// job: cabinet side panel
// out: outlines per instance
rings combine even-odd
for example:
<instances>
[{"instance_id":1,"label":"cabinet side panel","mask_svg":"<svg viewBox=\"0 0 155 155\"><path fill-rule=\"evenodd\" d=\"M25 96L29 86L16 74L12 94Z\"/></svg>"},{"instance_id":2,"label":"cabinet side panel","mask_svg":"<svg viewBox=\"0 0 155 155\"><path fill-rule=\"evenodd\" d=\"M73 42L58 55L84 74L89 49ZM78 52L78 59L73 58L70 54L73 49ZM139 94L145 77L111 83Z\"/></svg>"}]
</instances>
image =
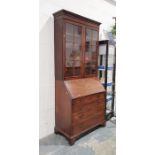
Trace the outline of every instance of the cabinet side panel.
<instances>
[{"instance_id":1,"label":"cabinet side panel","mask_svg":"<svg viewBox=\"0 0 155 155\"><path fill-rule=\"evenodd\" d=\"M64 81L63 71L64 73L63 58L63 21L62 17L56 17L54 22L54 32L55 50L55 96L55 128L60 132L67 135L70 135L71 125L71 102L66 89L64 85Z\"/></svg>"},{"instance_id":2,"label":"cabinet side panel","mask_svg":"<svg viewBox=\"0 0 155 155\"><path fill-rule=\"evenodd\" d=\"M62 19L56 19L54 22L54 37L55 53L55 80L62 80L63 78L63 26Z\"/></svg>"},{"instance_id":3,"label":"cabinet side panel","mask_svg":"<svg viewBox=\"0 0 155 155\"><path fill-rule=\"evenodd\" d=\"M68 93L66 89L63 81L57 80L56 83L56 129L61 132L61 131L65 134L70 135L71 133L71 101Z\"/></svg>"}]
</instances>

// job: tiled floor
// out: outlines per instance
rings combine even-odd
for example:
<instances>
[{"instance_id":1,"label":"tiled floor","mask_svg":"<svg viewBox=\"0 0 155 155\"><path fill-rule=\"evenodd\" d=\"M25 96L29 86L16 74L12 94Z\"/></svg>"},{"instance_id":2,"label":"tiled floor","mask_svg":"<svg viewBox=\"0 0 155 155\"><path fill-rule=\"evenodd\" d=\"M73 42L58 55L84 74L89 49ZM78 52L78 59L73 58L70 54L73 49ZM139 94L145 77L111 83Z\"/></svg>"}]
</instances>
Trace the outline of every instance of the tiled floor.
<instances>
[{"instance_id":1,"label":"tiled floor","mask_svg":"<svg viewBox=\"0 0 155 155\"><path fill-rule=\"evenodd\" d=\"M108 121L106 125L106 127L100 127L94 131L84 136L75 142L76 143L72 146L69 145L67 140L62 136L58 134L58 135L53 134L41 140L40 141L40 155L115 155L116 149L115 141L116 139L115 132L116 134L116 127L115 122L109 121Z\"/></svg>"}]
</instances>

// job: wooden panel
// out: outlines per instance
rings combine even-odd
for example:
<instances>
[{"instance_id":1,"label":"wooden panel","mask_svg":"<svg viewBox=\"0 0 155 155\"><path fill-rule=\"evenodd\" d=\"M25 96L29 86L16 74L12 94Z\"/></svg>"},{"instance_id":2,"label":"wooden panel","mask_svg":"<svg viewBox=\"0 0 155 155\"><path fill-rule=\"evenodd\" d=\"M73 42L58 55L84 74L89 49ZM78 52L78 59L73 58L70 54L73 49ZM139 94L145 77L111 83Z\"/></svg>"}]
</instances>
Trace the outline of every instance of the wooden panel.
<instances>
[{"instance_id":1,"label":"wooden panel","mask_svg":"<svg viewBox=\"0 0 155 155\"><path fill-rule=\"evenodd\" d=\"M89 104L91 105L85 106L83 108L79 108L79 110L75 112L74 112L72 116L73 116L73 124L77 124L81 123L86 120L92 117L93 116L100 114L101 114L103 118L104 116L104 105L105 104L101 103L97 105L93 103Z\"/></svg>"},{"instance_id":2,"label":"wooden panel","mask_svg":"<svg viewBox=\"0 0 155 155\"><path fill-rule=\"evenodd\" d=\"M83 78L83 79L67 80L65 82L66 87L68 90L70 94L73 99L76 98L82 97L83 96L87 96L93 94L99 93L101 92L105 92L105 90L101 84L97 79L93 78Z\"/></svg>"},{"instance_id":3,"label":"wooden panel","mask_svg":"<svg viewBox=\"0 0 155 155\"><path fill-rule=\"evenodd\" d=\"M80 99L76 99L74 102L73 100L72 109L73 124L77 124L84 121L85 120L90 118L95 115L102 114L102 116L104 116L105 110L105 98L103 94L97 94L95 95L89 96L90 100L89 101L87 97L86 97L79 100Z\"/></svg>"},{"instance_id":4,"label":"wooden panel","mask_svg":"<svg viewBox=\"0 0 155 155\"><path fill-rule=\"evenodd\" d=\"M97 100L89 102L82 102L82 101L78 103L76 103L71 106L73 106L72 110L73 108L73 113L77 113L83 111L88 112L86 111L88 110L92 108L93 109L100 105L100 104L103 105L104 104L104 100L102 99L98 100ZM88 109L86 110L84 108Z\"/></svg>"},{"instance_id":5,"label":"wooden panel","mask_svg":"<svg viewBox=\"0 0 155 155\"><path fill-rule=\"evenodd\" d=\"M55 58L55 79L58 80L62 80L63 78L63 23L62 25L63 21L62 19L58 19L60 20L55 20L54 23L54 36L55 54L54 52Z\"/></svg>"},{"instance_id":6,"label":"wooden panel","mask_svg":"<svg viewBox=\"0 0 155 155\"><path fill-rule=\"evenodd\" d=\"M75 22L79 22L83 24L92 26L93 27L98 26L102 23L96 21L82 16L66 10L63 9L59 11L54 13L53 16L54 14L55 18L59 18L59 16L61 16L65 17L70 20L74 20Z\"/></svg>"},{"instance_id":7,"label":"wooden panel","mask_svg":"<svg viewBox=\"0 0 155 155\"><path fill-rule=\"evenodd\" d=\"M73 102L73 113L76 109L77 111L80 107L81 108L86 105L90 105L90 104L95 102L98 103L104 103L105 99L105 94L103 93L98 93L100 94L95 94L87 96L80 98L74 99Z\"/></svg>"},{"instance_id":8,"label":"wooden panel","mask_svg":"<svg viewBox=\"0 0 155 155\"><path fill-rule=\"evenodd\" d=\"M69 135L71 134L71 100L66 89L64 85L64 81L60 81L56 80L56 98L55 113L56 113L55 116L55 120L56 128L57 130L61 130Z\"/></svg>"},{"instance_id":9,"label":"wooden panel","mask_svg":"<svg viewBox=\"0 0 155 155\"><path fill-rule=\"evenodd\" d=\"M102 114L97 114L99 115L92 115L92 117L83 121L82 123L75 125L73 125L73 133L76 134L82 134L80 133L86 130L88 130L96 125L101 124L104 122L104 118Z\"/></svg>"}]
</instances>

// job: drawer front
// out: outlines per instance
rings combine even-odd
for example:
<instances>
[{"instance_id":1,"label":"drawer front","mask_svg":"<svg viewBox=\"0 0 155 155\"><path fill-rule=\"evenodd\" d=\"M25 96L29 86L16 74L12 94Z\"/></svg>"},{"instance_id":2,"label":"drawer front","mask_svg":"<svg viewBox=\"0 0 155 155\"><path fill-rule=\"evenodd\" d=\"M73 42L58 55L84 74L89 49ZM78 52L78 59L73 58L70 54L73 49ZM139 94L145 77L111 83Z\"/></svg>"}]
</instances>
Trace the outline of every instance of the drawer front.
<instances>
[{"instance_id":1,"label":"drawer front","mask_svg":"<svg viewBox=\"0 0 155 155\"><path fill-rule=\"evenodd\" d=\"M76 112L72 113L73 123L74 124L76 124L88 119L95 115L100 114L102 114L103 116L105 108L103 107L105 107L103 103L103 101L101 102L94 102L84 106L79 107L77 112L77 109Z\"/></svg>"},{"instance_id":2,"label":"drawer front","mask_svg":"<svg viewBox=\"0 0 155 155\"><path fill-rule=\"evenodd\" d=\"M98 106L99 103L104 104L105 100L105 97L103 93L98 93L100 94L96 94L89 96L78 99L75 99L73 102L73 113L76 113L82 110L86 110L88 105L89 107L94 106Z\"/></svg>"},{"instance_id":3,"label":"drawer front","mask_svg":"<svg viewBox=\"0 0 155 155\"><path fill-rule=\"evenodd\" d=\"M86 121L93 119L97 120L101 118L99 117L100 115L102 119L103 117L104 119L105 109L105 105L104 94L99 95L97 94L98 95L89 96L90 100L87 99L89 98L85 98L78 100L77 100L73 103L72 110L72 122L73 126L76 125L78 125L84 122L88 122ZM92 121L93 125L95 122L93 124L93 120Z\"/></svg>"},{"instance_id":4,"label":"drawer front","mask_svg":"<svg viewBox=\"0 0 155 155\"><path fill-rule=\"evenodd\" d=\"M104 118L103 114L98 114L96 115L95 115L91 117L90 118L83 121L84 122L78 123L73 125L73 134L79 134L84 131L88 130L94 127L99 124L104 122Z\"/></svg>"}]
</instances>

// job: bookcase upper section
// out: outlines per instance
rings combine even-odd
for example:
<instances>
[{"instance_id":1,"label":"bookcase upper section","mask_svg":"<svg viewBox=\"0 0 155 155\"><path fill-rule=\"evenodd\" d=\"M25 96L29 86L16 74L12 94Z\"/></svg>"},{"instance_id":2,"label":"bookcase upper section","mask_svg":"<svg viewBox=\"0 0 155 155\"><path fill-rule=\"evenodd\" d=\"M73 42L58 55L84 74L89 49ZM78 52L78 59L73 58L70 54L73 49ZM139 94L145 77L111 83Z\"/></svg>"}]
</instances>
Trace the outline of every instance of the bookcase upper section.
<instances>
[{"instance_id":1,"label":"bookcase upper section","mask_svg":"<svg viewBox=\"0 0 155 155\"><path fill-rule=\"evenodd\" d=\"M99 41L98 43L99 37L99 27L100 23L96 21L90 19L76 14L65 10L61 10L53 14L54 16L54 29L55 35L54 33L55 43L55 71L56 79L60 79L63 80L81 78L93 77L97 77L98 55Z\"/></svg>"}]
</instances>

